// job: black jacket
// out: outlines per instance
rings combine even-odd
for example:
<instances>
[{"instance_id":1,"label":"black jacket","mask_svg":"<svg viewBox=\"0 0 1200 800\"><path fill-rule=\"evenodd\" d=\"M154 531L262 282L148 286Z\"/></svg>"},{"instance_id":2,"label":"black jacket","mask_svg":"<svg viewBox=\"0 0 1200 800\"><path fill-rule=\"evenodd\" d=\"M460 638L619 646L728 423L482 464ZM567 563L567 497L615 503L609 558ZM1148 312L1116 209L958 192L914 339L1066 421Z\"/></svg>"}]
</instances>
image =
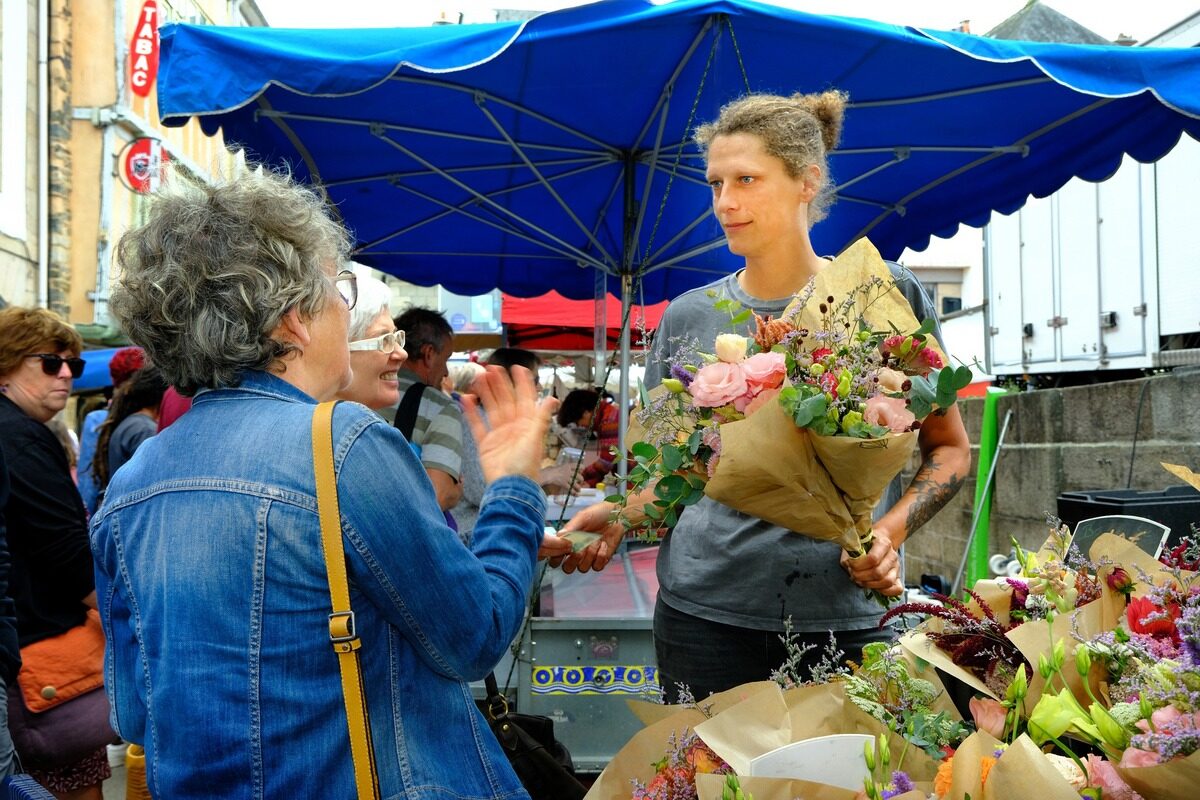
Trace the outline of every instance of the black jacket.
<instances>
[{"instance_id":1,"label":"black jacket","mask_svg":"<svg viewBox=\"0 0 1200 800\"><path fill-rule=\"evenodd\" d=\"M28 416L8 398L0 394L0 450L7 465L9 495L3 507L11 565L7 595L14 601L20 645L24 646L64 632L84 622L86 611L82 601L94 588L94 568L87 531L87 519L82 499L71 477L69 465L61 444L47 426Z\"/></svg>"}]
</instances>

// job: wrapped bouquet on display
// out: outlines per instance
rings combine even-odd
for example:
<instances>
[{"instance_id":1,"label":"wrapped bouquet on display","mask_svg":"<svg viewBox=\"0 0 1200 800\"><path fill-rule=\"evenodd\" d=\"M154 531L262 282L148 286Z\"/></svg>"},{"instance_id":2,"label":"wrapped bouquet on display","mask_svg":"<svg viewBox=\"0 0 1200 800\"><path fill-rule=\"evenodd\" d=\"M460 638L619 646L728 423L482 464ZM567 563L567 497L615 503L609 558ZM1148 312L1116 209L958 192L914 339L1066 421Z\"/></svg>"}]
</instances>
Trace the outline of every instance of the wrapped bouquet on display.
<instances>
[{"instance_id":1,"label":"wrapped bouquet on display","mask_svg":"<svg viewBox=\"0 0 1200 800\"><path fill-rule=\"evenodd\" d=\"M1078 552L1067 529L1054 525L1045 544L1035 552L1016 549L1022 571L1014 576L979 582L965 599L900 605L883 616L922 620L895 645L871 645L850 669L839 667L840 654L831 654L826 669L804 681L784 664L773 682L749 684L686 706L640 705L638 714L649 724L612 761L588 794L595 800L749 800L932 798L939 800L1008 800L1012 798L1132 800L1182 800L1195 797L1200 771L1200 538L1184 537L1157 558L1134 541L1108 532L1097 537L1086 555ZM1200 488L1200 477L1186 468L1164 465L1174 474Z\"/></svg>"},{"instance_id":2,"label":"wrapped bouquet on display","mask_svg":"<svg viewBox=\"0 0 1200 800\"><path fill-rule=\"evenodd\" d=\"M853 555L864 551L870 535L872 511L887 485L910 460L922 418L952 405L972 377L968 367L952 367L932 336L933 321L918 322L882 258L868 241L860 240L814 278L778 319L761 319L731 300L714 298L716 309L729 313L731 327L754 335L721 334L711 343L692 342L680 348L662 385L643 395L629 434L635 466L629 476L633 491L655 482L656 501L646 508L646 528L672 527L682 509L706 495L733 508L813 538L837 542Z\"/></svg>"}]
</instances>

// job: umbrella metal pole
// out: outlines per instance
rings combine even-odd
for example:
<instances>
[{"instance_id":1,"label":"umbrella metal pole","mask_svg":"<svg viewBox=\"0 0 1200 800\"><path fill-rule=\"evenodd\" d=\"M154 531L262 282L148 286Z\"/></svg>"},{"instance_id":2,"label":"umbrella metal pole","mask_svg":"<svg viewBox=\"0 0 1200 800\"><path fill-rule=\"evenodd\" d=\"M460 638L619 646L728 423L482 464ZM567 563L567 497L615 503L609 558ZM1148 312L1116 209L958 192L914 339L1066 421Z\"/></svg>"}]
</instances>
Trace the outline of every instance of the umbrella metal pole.
<instances>
[{"instance_id":1,"label":"umbrella metal pole","mask_svg":"<svg viewBox=\"0 0 1200 800\"><path fill-rule=\"evenodd\" d=\"M977 497L973 515L963 556L961 560L954 580L952 584L949 596L955 597L962 585L968 559L971 553L971 542L975 534L984 505L981 501L981 497ZM1009 409L1006 413L994 451L994 455L988 470L983 486L982 497L986 497L990 491L998 460L999 453L1002 447L1013 411Z\"/></svg>"},{"instance_id":2,"label":"umbrella metal pole","mask_svg":"<svg viewBox=\"0 0 1200 800\"><path fill-rule=\"evenodd\" d=\"M618 448L621 454L617 461L617 471L622 492L626 490L627 460L624 455L627 451L626 432L628 427L629 407L629 372L631 354L630 333L630 307L632 303L632 275L626 272L621 275L622 309L622 318L623 323L620 335L620 358L619 367L621 371L618 396L619 408L619 425Z\"/></svg>"}]
</instances>

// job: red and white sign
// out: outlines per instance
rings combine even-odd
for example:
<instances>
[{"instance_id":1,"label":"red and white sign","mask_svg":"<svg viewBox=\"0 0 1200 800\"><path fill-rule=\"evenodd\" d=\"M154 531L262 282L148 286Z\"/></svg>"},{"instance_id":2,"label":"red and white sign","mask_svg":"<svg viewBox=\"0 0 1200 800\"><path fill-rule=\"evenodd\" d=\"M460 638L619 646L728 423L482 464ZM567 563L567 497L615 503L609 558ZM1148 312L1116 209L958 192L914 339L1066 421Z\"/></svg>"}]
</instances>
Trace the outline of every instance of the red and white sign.
<instances>
[{"instance_id":1,"label":"red and white sign","mask_svg":"<svg viewBox=\"0 0 1200 800\"><path fill-rule=\"evenodd\" d=\"M156 0L145 0L140 13L136 19L135 28L130 47L131 69L130 84L135 95L142 97L147 97L154 82L157 72L159 57L158 11Z\"/></svg>"},{"instance_id":2,"label":"red and white sign","mask_svg":"<svg viewBox=\"0 0 1200 800\"><path fill-rule=\"evenodd\" d=\"M161 182L166 164L168 160L168 155L160 140L152 138L138 138L127 145L121 160L122 172L126 185L134 191L143 194L151 193L157 190Z\"/></svg>"}]
</instances>

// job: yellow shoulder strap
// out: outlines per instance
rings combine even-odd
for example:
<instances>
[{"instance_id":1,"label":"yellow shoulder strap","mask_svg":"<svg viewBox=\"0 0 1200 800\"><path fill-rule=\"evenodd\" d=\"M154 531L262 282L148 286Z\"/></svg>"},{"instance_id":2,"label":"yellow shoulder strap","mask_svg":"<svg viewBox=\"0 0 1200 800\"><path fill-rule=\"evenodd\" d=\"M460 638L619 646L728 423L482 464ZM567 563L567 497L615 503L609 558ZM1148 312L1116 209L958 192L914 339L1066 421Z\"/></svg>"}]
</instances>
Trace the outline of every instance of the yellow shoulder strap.
<instances>
[{"instance_id":1,"label":"yellow shoulder strap","mask_svg":"<svg viewBox=\"0 0 1200 800\"><path fill-rule=\"evenodd\" d=\"M358 800L376 800L379 796L378 781L358 652L361 644L356 631L354 614L350 605L345 557L343 552L332 443L332 418L336 400L319 404L314 412L312 424L313 458L323 552L327 570L332 612L329 616L330 642L338 655Z\"/></svg>"}]
</instances>

